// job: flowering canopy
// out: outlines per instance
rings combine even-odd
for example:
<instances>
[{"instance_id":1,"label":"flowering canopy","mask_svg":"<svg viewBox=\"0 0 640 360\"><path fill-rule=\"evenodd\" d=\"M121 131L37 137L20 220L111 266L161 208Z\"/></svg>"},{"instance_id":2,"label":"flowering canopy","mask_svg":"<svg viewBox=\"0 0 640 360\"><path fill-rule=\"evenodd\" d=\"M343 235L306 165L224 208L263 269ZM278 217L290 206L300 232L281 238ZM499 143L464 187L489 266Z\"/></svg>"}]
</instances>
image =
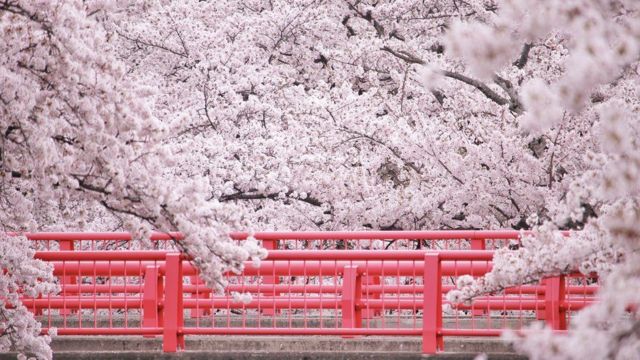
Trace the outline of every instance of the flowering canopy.
<instances>
[{"instance_id":1,"label":"flowering canopy","mask_svg":"<svg viewBox=\"0 0 640 360\"><path fill-rule=\"evenodd\" d=\"M124 227L143 239L151 228L185 233L183 250L192 254L211 285L221 285L221 273L228 268L239 270L243 260L265 256L255 241L239 249L225 236L229 230L251 226L262 229L452 229L536 227L537 236L519 249L498 253L493 273L479 281L462 283L461 298L576 267L611 274L603 290L603 308L613 306L621 317L634 294L627 292L637 281L640 156L638 149L638 63L640 28L638 4L632 0L564 1L488 0L419 2L296 0L226 0L193 2L47 1L0 1L0 95L1 221L6 230L32 230L71 226L97 230ZM603 312L594 307L577 326L604 332L602 350L624 342L611 354L622 357L637 348L637 317L606 327L600 322ZM551 353L553 337L544 338L548 347L524 341L523 348L539 358L572 355ZM569 241L558 238L554 229L586 229ZM573 332L578 340L592 333ZM576 355L591 349L576 346Z\"/></svg>"}]
</instances>

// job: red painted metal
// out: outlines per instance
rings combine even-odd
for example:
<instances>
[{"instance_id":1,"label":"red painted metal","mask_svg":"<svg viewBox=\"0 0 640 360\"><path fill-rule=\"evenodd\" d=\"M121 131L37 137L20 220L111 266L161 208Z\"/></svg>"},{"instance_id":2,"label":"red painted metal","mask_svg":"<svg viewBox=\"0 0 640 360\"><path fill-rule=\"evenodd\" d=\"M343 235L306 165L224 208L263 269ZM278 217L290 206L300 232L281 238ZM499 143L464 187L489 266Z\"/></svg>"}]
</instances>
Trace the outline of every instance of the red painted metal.
<instances>
[{"instance_id":1,"label":"red painted metal","mask_svg":"<svg viewBox=\"0 0 640 360\"><path fill-rule=\"evenodd\" d=\"M342 335L353 336L361 335L365 336L368 335L372 336L379 335L410 336L419 336L423 333L421 329L407 329L385 328L267 328L246 327L242 328L185 328L183 332L187 335L334 335L338 336Z\"/></svg>"},{"instance_id":2,"label":"red painted metal","mask_svg":"<svg viewBox=\"0 0 640 360\"><path fill-rule=\"evenodd\" d=\"M335 289L331 287L309 284L311 285L300 285L280 284L275 286L260 284L253 284L233 285L226 286L227 291L244 291L252 293L259 292L262 294L267 294L274 289L278 292L286 291L293 293L300 293L304 292L315 293L334 293L341 294L342 288ZM114 285L78 284L71 286L62 286L65 294L92 293L105 293L110 291L116 293L140 293L140 285ZM516 286L506 289L504 293L513 294L541 295L543 300L546 290L546 286L532 285L525 285L521 286ZM391 293L410 294L419 293L423 291L423 285L417 285L385 285L384 290L387 294ZM571 286L567 285L565 291L567 295L595 295L598 289L598 286ZM183 284L183 293L188 294L200 294L202 299L209 299L203 295L211 294L213 290L202 285L198 286L189 284ZM369 284L366 292L372 299L377 294L379 295L382 291L382 286ZM443 294L455 288L454 286L448 285L442 285ZM147 268L142 274L146 276Z\"/></svg>"},{"instance_id":3,"label":"red painted metal","mask_svg":"<svg viewBox=\"0 0 640 360\"><path fill-rule=\"evenodd\" d=\"M170 253L166 255L166 294L174 294L174 296L166 296L164 304L165 312L164 316L163 349L166 352L175 352L179 349L184 349L184 335L181 330L184 325L182 286L183 282L182 263L180 254L176 253Z\"/></svg>"},{"instance_id":4,"label":"red painted metal","mask_svg":"<svg viewBox=\"0 0 640 360\"><path fill-rule=\"evenodd\" d=\"M566 297L566 290L565 292L566 282L564 276L559 276L546 279L546 284L547 288L545 294L545 318L550 326L555 330L567 330L566 308L562 305Z\"/></svg>"},{"instance_id":5,"label":"red painted metal","mask_svg":"<svg viewBox=\"0 0 640 360\"><path fill-rule=\"evenodd\" d=\"M36 252L35 258L47 261L71 261L75 262L82 261L113 261L117 260L126 261L126 260L141 261L164 260L167 252L165 251L138 251L130 250L128 251L40 251Z\"/></svg>"},{"instance_id":6,"label":"red painted metal","mask_svg":"<svg viewBox=\"0 0 640 360\"><path fill-rule=\"evenodd\" d=\"M189 289L194 289L192 290L186 290L183 284L183 293L190 293L192 298L203 299L210 298L210 292L201 291L206 288L205 283L199 276L193 275L189 277L191 285L187 285ZM190 314L192 318L197 318L205 316L210 314L210 310L197 308L195 309L191 309Z\"/></svg>"},{"instance_id":7,"label":"red painted metal","mask_svg":"<svg viewBox=\"0 0 640 360\"><path fill-rule=\"evenodd\" d=\"M573 275L549 279L542 285L526 285L510 288L502 293L478 297L469 305L460 305L445 313L443 308L451 305L442 297L454 287L456 278L465 274L480 276L490 271L493 252L488 250L519 239L521 233L516 231L418 231L414 232L325 232L256 233L252 236L272 248L259 269L247 262L243 274L225 273L229 285L223 294L215 294L201 282L198 272L186 258L167 245L182 238L180 234L154 233L152 238L161 250L145 251L133 249L130 235L125 233L43 233L27 234L34 242L43 242L35 256L52 264L61 283L62 293L38 299L24 299L24 304L36 314L46 328L56 325L59 335L119 335L163 336L163 350L172 352L184 348L184 336L201 334L337 335L348 337L371 335L423 336L423 352L430 353L442 350L444 336L498 336L504 328L522 329L526 322L543 312L553 329L565 329L572 313L596 301L597 286L583 276ZM374 250L345 242L352 240L363 244L372 239L386 240L388 250ZM253 294L253 299L246 303L234 302L231 295L234 291ZM420 243L417 248L407 250L406 245L415 240L429 240L433 246ZM333 241L328 250L320 250L315 241ZM242 241L248 233L232 233L231 238ZM48 242L68 243L58 250ZM185 322L185 312L191 315L191 322ZM446 315L447 328L442 327Z\"/></svg>"},{"instance_id":8,"label":"red painted metal","mask_svg":"<svg viewBox=\"0 0 640 360\"><path fill-rule=\"evenodd\" d=\"M296 239L305 240L353 239L357 240L366 239L477 239L481 238L504 239L519 239L521 231L515 230L429 230L425 231L313 231L279 232L253 232L253 238L260 240L292 240ZM26 237L33 240L132 240L131 234L124 232L39 232L37 233L23 233ZM152 232L151 240L182 240L183 236L176 232ZM251 234L247 232L232 232L229 237L240 240L245 239ZM528 231L523 231L524 234L532 234Z\"/></svg>"},{"instance_id":9,"label":"red painted metal","mask_svg":"<svg viewBox=\"0 0 640 360\"><path fill-rule=\"evenodd\" d=\"M366 298L379 299L383 291L383 287L381 285L381 277L373 275L365 275L363 279ZM391 292L415 294L421 287L414 283L413 285L401 286L403 285L390 286L386 286L387 293ZM381 315L379 309L372 309L366 306L363 310L362 315L363 319L375 319L376 317Z\"/></svg>"},{"instance_id":10,"label":"red painted metal","mask_svg":"<svg viewBox=\"0 0 640 360\"><path fill-rule=\"evenodd\" d=\"M163 332L163 328L158 327L142 328L79 328L68 327L64 328L56 328L57 335L128 335L161 335ZM48 326L47 328L42 328L42 333L47 334L49 330Z\"/></svg>"},{"instance_id":11,"label":"red painted metal","mask_svg":"<svg viewBox=\"0 0 640 360\"><path fill-rule=\"evenodd\" d=\"M484 239L472 239L470 240L471 244L471 249L474 250L486 250L486 245L487 245ZM480 316L487 313L486 309L473 309L472 311L474 316Z\"/></svg>"},{"instance_id":12,"label":"red painted metal","mask_svg":"<svg viewBox=\"0 0 640 360\"><path fill-rule=\"evenodd\" d=\"M344 267L343 274L342 307L342 327L351 328L360 328L362 324L362 314L361 307L357 306L361 303L362 285L362 278L358 270L357 266L348 265ZM303 301L308 302L309 298Z\"/></svg>"},{"instance_id":13,"label":"red painted metal","mask_svg":"<svg viewBox=\"0 0 640 360\"><path fill-rule=\"evenodd\" d=\"M164 289L163 279L157 266L148 266L145 271L144 278L143 312L143 327L162 327L164 323L163 321L162 300Z\"/></svg>"},{"instance_id":14,"label":"red painted metal","mask_svg":"<svg viewBox=\"0 0 640 360\"><path fill-rule=\"evenodd\" d=\"M269 247L269 243L283 243L288 240L299 241L310 241L314 240L331 241L399 240L403 239L410 240L438 241L449 240L470 240L472 249L485 249L488 242L508 240L519 240L522 235L531 235L529 231L503 230L442 230L440 231L376 231L324 232L320 231L300 232L258 232L253 234L254 238L263 241L264 247ZM132 241L130 233L103 233L43 232L41 233L23 233L28 239L45 242L52 241L73 241L77 242L88 241L119 241L123 242ZM183 235L176 232L153 232L150 239L158 242L179 241L183 240ZM234 232L229 234L231 239L242 241L251 234L247 232ZM569 236L571 232L565 231L564 235Z\"/></svg>"},{"instance_id":15,"label":"red painted metal","mask_svg":"<svg viewBox=\"0 0 640 360\"><path fill-rule=\"evenodd\" d=\"M423 337L422 352L428 354L435 353L439 350L444 350L443 338L439 332L442 327L442 297L441 292L442 281L439 253L428 253L425 255L424 268L424 284L423 297L424 301L423 306L423 314L430 314L423 318Z\"/></svg>"},{"instance_id":16,"label":"red painted metal","mask_svg":"<svg viewBox=\"0 0 640 360\"><path fill-rule=\"evenodd\" d=\"M262 278L262 284L273 287L273 291L269 292L268 290L264 295L270 296L274 296L279 293L275 290L275 285L280 283L279 276L273 275L263 275ZM268 239L270 240L264 239L262 245L266 250L271 251L278 249L279 240L274 240ZM276 314L275 310L271 308L267 308L262 310L263 315L272 316Z\"/></svg>"},{"instance_id":17,"label":"red painted metal","mask_svg":"<svg viewBox=\"0 0 640 360\"><path fill-rule=\"evenodd\" d=\"M74 246L74 242L70 240L59 240L58 243L61 251L68 251L73 254ZM60 283L67 288L70 284L72 288L77 283L77 276L60 276ZM72 310L68 309L64 309L59 312L64 315L72 314ZM64 289L63 292L64 295Z\"/></svg>"}]
</instances>

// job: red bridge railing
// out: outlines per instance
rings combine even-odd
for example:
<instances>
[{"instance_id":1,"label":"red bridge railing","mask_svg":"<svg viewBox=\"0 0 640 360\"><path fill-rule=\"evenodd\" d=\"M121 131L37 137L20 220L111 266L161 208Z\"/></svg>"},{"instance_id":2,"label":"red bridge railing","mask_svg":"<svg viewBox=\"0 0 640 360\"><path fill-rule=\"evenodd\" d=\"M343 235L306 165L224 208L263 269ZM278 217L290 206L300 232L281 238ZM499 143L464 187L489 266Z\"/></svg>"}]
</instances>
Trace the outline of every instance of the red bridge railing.
<instances>
[{"instance_id":1,"label":"red bridge railing","mask_svg":"<svg viewBox=\"0 0 640 360\"><path fill-rule=\"evenodd\" d=\"M537 318L545 317L554 329L565 330L572 313L595 301L595 280L576 275L548 279L544 284L525 285L475 299L471 304L451 308L444 297L461 275L481 276L491 269L492 251L472 250L470 240L518 240L512 232L480 232L484 237L467 233L457 237L452 233L432 232L394 233L386 238L380 232L366 233L341 233L327 240L316 233L289 233L264 236L263 241L275 238L280 248L288 246L294 250L271 250L258 269L247 263L243 274L224 274L229 284L224 294L215 294L199 280L198 271L181 254L168 250L135 250L129 238L120 233L110 237L106 234L28 234L32 240L46 242L45 250L37 252L37 257L53 264L62 289L60 294L37 299L23 299L25 305L33 311L46 328L57 327L59 335L125 335L162 336L164 351L175 351L184 347L184 336L212 334L335 335L346 337L374 335L422 336L424 353L431 353L443 348L443 338L447 336L498 336L505 328L520 329ZM377 237L388 242L381 249L359 249L349 241L363 242ZM439 241L451 241L464 250L438 250ZM246 303L234 301L233 292L252 294L252 299ZM73 250L58 250L57 241L73 241ZM121 241L118 250L100 250L101 245L111 249L109 241ZM415 238L430 241L416 249ZM157 241L168 241L163 235L155 234ZM338 241L344 241L336 250L330 247ZM394 248L411 244L415 245L403 250ZM237 235L240 242L244 234Z\"/></svg>"}]
</instances>

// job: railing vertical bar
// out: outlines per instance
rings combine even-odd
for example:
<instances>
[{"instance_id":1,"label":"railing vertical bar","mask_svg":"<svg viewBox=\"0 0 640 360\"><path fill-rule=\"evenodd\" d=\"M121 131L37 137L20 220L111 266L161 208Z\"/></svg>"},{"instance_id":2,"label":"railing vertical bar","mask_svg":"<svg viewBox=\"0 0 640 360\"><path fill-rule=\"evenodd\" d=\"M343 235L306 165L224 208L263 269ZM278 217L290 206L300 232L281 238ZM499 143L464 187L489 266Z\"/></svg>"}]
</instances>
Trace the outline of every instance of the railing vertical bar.
<instances>
[{"instance_id":1,"label":"railing vertical bar","mask_svg":"<svg viewBox=\"0 0 640 360\"><path fill-rule=\"evenodd\" d=\"M424 278L423 301L423 337L422 352L425 354L435 354L439 349L443 351L441 341L442 337L438 334L442 326L442 284L439 253L427 253L425 256L423 274Z\"/></svg>"},{"instance_id":2,"label":"railing vertical bar","mask_svg":"<svg viewBox=\"0 0 640 360\"><path fill-rule=\"evenodd\" d=\"M166 280L164 296L164 315L163 352L175 352L179 349L184 349L184 336L182 332L182 327L184 326L183 311L183 277L182 260L179 253L168 253L166 256L166 272L165 276Z\"/></svg>"}]
</instances>

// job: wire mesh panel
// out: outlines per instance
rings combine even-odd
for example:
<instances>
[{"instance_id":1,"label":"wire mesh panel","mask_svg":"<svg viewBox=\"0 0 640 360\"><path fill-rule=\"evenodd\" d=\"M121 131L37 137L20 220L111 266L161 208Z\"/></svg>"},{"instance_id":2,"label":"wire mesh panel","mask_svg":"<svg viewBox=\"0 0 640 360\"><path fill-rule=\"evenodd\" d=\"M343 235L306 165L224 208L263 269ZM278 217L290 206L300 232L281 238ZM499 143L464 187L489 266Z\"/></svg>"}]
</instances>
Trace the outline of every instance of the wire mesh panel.
<instances>
[{"instance_id":1,"label":"wire mesh panel","mask_svg":"<svg viewBox=\"0 0 640 360\"><path fill-rule=\"evenodd\" d=\"M348 336L371 334L409 334L420 335L422 322L421 299L415 292L422 289L422 265L419 260L405 259L374 258L352 258L340 256L351 252L325 250L321 251L289 251L271 251L269 259L262 261L260 268L247 267L242 275L228 274L229 285L223 294L215 294L207 298L212 291L199 284L189 284L190 297L185 299L185 308L197 310L185 324L185 334L223 333L272 334L292 332L303 334L334 334ZM279 278L279 283L265 283L265 279L270 279ZM278 252L279 257L271 259L273 252ZM196 269L190 268L187 272L197 274ZM369 281L373 275L380 281ZM420 257L420 253L413 253L413 257Z\"/></svg>"},{"instance_id":2,"label":"wire mesh panel","mask_svg":"<svg viewBox=\"0 0 640 360\"><path fill-rule=\"evenodd\" d=\"M472 301L460 304L452 303L445 298L443 302L443 323L445 328L450 329L450 334L483 335L498 333L504 329L521 329L536 319L536 314L544 310L544 289L540 286L531 286L523 285L502 290L495 293L476 297ZM460 286L459 282L465 282L469 275L474 278L481 277L491 269L491 260L458 260L452 259L441 262L442 272L443 293L447 293Z\"/></svg>"},{"instance_id":3,"label":"wire mesh panel","mask_svg":"<svg viewBox=\"0 0 640 360\"><path fill-rule=\"evenodd\" d=\"M472 249L476 250L493 249L509 246L514 247L518 246L521 235L527 233L509 230L497 231L463 230L459 231L378 231L346 232L290 232L256 233L252 236L262 241L268 249L299 250L307 249L312 250L369 250L467 250ZM240 240L245 238L250 234L244 233L233 233L233 238Z\"/></svg>"},{"instance_id":4,"label":"wire mesh panel","mask_svg":"<svg viewBox=\"0 0 640 360\"><path fill-rule=\"evenodd\" d=\"M243 273L225 273L227 285L223 293L215 293L201 279L197 270L185 256L175 251L175 241L180 241L180 234L153 233L151 247L159 250L139 250L144 244L134 241L125 233L44 233L27 235L39 250L36 256L55 265L54 274L61 288L61 293L37 299L24 298L24 303L47 328L56 327L59 334L133 334L150 336L162 334L165 352L184 348L184 336L192 334L239 334L338 335L345 337L369 335L423 335L424 352L432 352L443 346L442 336L497 336L505 329L520 329L535 320L544 320L555 329L565 329L573 314L596 300L597 278L575 274L545 279L539 283L512 287L478 297L469 303L453 305L445 297L466 276L479 277L490 271L493 253L484 249L519 246L519 232L461 231L429 232L344 232L260 233L254 234L270 252L258 267L247 261ZM237 233L230 236L237 242L246 241L248 234Z\"/></svg>"},{"instance_id":5,"label":"wire mesh panel","mask_svg":"<svg viewBox=\"0 0 640 360\"><path fill-rule=\"evenodd\" d=\"M61 291L38 299L23 298L23 304L32 311L45 328L57 328L59 334L141 334L160 333L161 322L148 320L159 319L162 297L162 269L166 253L150 251L114 251L110 252L82 251L67 252L49 251L37 253L37 257L52 264Z\"/></svg>"},{"instance_id":6,"label":"wire mesh panel","mask_svg":"<svg viewBox=\"0 0 640 360\"><path fill-rule=\"evenodd\" d=\"M579 311L597 301L597 292L598 288L597 283L598 279L596 275L584 275L579 273L575 273L568 276L564 276L560 280L564 280L564 289L560 288L560 292L559 296L565 300L560 305L559 312L566 312L566 319L567 323L564 328L566 329L572 318Z\"/></svg>"}]
</instances>

